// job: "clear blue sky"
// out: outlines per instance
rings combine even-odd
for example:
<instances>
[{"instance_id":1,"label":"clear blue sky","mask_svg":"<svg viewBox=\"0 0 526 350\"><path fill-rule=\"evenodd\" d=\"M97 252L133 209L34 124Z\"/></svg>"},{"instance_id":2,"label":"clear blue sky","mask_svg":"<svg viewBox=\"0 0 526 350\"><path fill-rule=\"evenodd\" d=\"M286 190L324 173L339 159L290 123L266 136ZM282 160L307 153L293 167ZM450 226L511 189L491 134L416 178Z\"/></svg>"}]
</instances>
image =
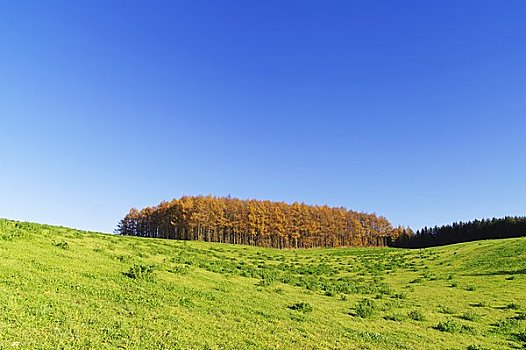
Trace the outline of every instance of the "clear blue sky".
<instances>
[{"instance_id":1,"label":"clear blue sky","mask_svg":"<svg viewBox=\"0 0 526 350\"><path fill-rule=\"evenodd\" d=\"M20 1L0 1L0 217L41 222L109 232L131 207L139 208L184 195L208 194L325 204L385 215L391 222L417 228L483 217L526 214L526 1L137 1Z\"/></svg>"}]
</instances>

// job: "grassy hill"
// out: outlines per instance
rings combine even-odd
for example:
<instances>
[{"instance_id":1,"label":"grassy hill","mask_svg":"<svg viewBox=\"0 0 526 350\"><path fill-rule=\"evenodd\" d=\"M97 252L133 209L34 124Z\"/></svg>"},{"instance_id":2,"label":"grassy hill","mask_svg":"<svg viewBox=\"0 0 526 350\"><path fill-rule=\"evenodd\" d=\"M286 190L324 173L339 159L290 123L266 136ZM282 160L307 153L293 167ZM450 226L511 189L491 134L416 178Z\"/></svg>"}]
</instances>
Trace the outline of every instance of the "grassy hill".
<instances>
[{"instance_id":1,"label":"grassy hill","mask_svg":"<svg viewBox=\"0 0 526 350\"><path fill-rule=\"evenodd\" d=\"M280 250L189 241L176 241L118 236L79 231L60 227L0 220L0 349L348 349L520 349L526 347L526 238L474 242L442 247L417 250L378 248L353 248L298 250Z\"/></svg>"}]
</instances>

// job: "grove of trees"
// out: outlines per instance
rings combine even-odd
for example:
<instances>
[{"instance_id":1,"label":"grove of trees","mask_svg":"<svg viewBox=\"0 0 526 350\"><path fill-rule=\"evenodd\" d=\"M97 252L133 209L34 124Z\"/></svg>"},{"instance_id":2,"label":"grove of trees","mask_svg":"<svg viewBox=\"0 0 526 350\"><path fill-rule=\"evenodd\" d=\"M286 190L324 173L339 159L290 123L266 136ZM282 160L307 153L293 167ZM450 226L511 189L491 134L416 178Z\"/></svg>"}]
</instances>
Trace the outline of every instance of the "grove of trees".
<instances>
[{"instance_id":1,"label":"grove of trees","mask_svg":"<svg viewBox=\"0 0 526 350\"><path fill-rule=\"evenodd\" d=\"M308 205L296 202L292 204L262 200L244 200L233 198L206 196L184 196L168 202L162 202L158 205L140 210L134 208L119 222L116 232L123 235L228 243L280 248L301 248L355 246L387 246L400 235L407 235L402 227L394 228L384 217L373 214L355 212L342 207L338 208L324 206Z\"/></svg>"},{"instance_id":2,"label":"grove of trees","mask_svg":"<svg viewBox=\"0 0 526 350\"><path fill-rule=\"evenodd\" d=\"M443 226L430 228L426 227L411 235L408 231L404 232L392 241L392 245L397 247L414 248L419 248L442 245L486 239L508 238L526 236L526 217L509 217L486 219L455 223Z\"/></svg>"}]
</instances>

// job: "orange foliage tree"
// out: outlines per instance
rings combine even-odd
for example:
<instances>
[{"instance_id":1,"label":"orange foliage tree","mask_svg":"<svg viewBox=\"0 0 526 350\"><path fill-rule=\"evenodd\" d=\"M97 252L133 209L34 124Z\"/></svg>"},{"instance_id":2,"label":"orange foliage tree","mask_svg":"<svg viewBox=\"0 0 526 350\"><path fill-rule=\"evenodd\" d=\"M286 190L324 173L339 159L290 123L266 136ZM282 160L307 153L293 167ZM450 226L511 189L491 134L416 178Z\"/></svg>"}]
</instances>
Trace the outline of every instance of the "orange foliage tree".
<instances>
[{"instance_id":1,"label":"orange foliage tree","mask_svg":"<svg viewBox=\"0 0 526 350\"><path fill-rule=\"evenodd\" d=\"M309 205L296 202L292 204L277 202L206 196L184 196L168 202L161 202L158 206L145 208L140 211L134 208L119 222L116 232L123 235L188 240L196 240L280 248L302 248L356 246L386 246L401 233L402 228L393 228L387 219L376 214L360 213L342 208L333 208L326 206Z\"/></svg>"}]
</instances>

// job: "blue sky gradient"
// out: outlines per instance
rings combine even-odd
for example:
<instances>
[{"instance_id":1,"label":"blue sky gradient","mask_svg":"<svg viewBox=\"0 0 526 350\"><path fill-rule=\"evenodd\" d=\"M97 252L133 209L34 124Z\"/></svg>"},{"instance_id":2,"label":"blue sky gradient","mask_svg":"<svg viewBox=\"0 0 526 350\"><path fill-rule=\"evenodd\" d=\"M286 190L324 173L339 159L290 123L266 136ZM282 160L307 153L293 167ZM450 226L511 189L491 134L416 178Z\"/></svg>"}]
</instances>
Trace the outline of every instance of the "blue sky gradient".
<instances>
[{"instance_id":1,"label":"blue sky gradient","mask_svg":"<svg viewBox=\"0 0 526 350\"><path fill-rule=\"evenodd\" d=\"M510 215L526 215L526 29L526 1L66 1L0 1L0 217L41 222L109 232L131 207L139 208L183 195L210 194L338 206L381 214L394 223L418 228L477 218Z\"/></svg>"}]
</instances>

